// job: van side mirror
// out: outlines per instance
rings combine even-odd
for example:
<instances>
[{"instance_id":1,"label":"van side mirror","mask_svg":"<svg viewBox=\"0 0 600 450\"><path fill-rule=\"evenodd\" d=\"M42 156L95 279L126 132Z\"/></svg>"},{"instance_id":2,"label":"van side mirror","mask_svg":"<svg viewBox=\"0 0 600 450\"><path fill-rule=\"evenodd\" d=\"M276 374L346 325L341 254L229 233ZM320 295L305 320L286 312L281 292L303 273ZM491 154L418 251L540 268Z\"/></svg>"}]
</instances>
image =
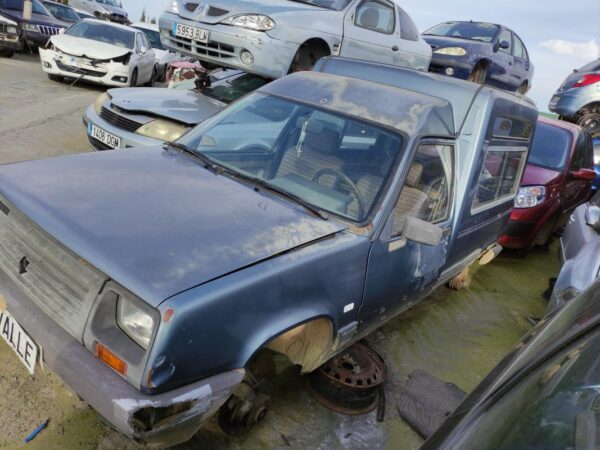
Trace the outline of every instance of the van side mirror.
<instances>
[{"instance_id":1,"label":"van side mirror","mask_svg":"<svg viewBox=\"0 0 600 450\"><path fill-rule=\"evenodd\" d=\"M593 181L596 177L596 173L594 170L590 169L583 168L576 171L573 171L569 172L569 177L576 180L583 181Z\"/></svg>"},{"instance_id":2,"label":"van side mirror","mask_svg":"<svg viewBox=\"0 0 600 450\"><path fill-rule=\"evenodd\" d=\"M587 225L593 228L595 231L600 232L600 207L595 205L589 205L586 211L585 217Z\"/></svg>"},{"instance_id":3,"label":"van side mirror","mask_svg":"<svg viewBox=\"0 0 600 450\"><path fill-rule=\"evenodd\" d=\"M145 46L141 46L143 47L140 47L140 54L145 55L147 52L148 51L146 47Z\"/></svg>"},{"instance_id":4,"label":"van side mirror","mask_svg":"<svg viewBox=\"0 0 600 450\"><path fill-rule=\"evenodd\" d=\"M406 217L402 233L402 235L405 239L426 245L435 246L441 241L443 234L442 228L437 225L429 223L415 217Z\"/></svg>"}]
</instances>

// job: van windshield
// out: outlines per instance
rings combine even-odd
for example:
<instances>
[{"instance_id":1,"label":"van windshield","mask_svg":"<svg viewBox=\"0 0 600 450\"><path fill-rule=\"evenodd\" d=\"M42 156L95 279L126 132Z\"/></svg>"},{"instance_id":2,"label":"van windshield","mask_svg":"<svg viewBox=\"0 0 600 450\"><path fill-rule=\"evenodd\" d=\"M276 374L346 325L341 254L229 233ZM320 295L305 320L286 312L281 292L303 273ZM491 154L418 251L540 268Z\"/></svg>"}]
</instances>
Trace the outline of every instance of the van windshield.
<instances>
[{"instance_id":1,"label":"van windshield","mask_svg":"<svg viewBox=\"0 0 600 450\"><path fill-rule=\"evenodd\" d=\"M498 31L499 27L495 24L471 22L447 22L438 25L422 33L425 35L451 37L479 41L489 43L494 39Z\"/></svg>"},{"instance_id":2,"label":"van windshield","mask_svg":"<svg viewBox=\"0 0 600 450\"><path fill-rule=\"evenodd\" d=\"M350 2L350 0L289 0L295 2L308 4L327 9L339 11L344 9Z\"/></svg>"}]
</instances>

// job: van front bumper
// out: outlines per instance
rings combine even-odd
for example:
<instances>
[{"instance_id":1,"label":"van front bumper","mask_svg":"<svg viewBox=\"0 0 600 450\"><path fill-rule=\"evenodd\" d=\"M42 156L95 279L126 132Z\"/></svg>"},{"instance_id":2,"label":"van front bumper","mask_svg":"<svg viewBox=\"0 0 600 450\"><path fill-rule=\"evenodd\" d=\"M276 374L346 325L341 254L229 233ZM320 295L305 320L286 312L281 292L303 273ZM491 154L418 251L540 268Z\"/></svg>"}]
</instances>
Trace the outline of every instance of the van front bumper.
<instances>
[{"instance_id":1,"label":"van front bumper","mask_svg":"<svg viewBox=\"0 0 600 450\"><path fill-rule=\"evenodd\" d=\"M241 369L222 373L171 391L155 395L147 395L135 388L97 358L36 306L4 273L0 270L0 304L6 303L6 309L42 349L43 363L58 375L66 385L89 404L116 430L137 441L153 447L168 447L187 441L196 433L202 424L216 412L242 380L245 371ZM184 410L153 424L145 420L155 411L164 415L164 407L173 407L173 411Z\"/></svg>"}]
</instances>

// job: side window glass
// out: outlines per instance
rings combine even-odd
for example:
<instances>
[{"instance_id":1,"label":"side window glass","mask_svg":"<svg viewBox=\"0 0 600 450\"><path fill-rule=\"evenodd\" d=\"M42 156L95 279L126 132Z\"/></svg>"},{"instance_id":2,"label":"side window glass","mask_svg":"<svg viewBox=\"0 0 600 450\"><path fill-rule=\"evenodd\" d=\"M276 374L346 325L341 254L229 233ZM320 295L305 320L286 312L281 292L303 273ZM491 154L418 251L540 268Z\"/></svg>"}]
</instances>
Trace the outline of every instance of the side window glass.
<instances>
[{"instance_id":1,"label":"side window glass","mask_svg":"<svg viewBox=\"0 0 600 450\"><path fill-rule=\"evenodd\" d=\"M499 48L499 51L511 55L513 46L511 32L505 29L503 29L499 37L499 42L506 41L509 43L509 47L507 49L501 48Z\"/></svg>"},{"instance_id":2,"label":"side window glass","mask_svg":"<svg viewBox=\"0 0 600 450\"><path fill-rule=\"evenodd\" d=\"M577 139L575 151L571 165L569 170L575 171L579 170L583 168L590 168L592 167L591 163L593 158L592 153L592 147L591 140L586 132L580 132Z\"/></svg>"},{"instance_id":3,"label":"side window glass","mask_svg":"<svg viewBox=\"0 0 600 450\"><path fill-rule=\"evenodd\" d=\"M141 52L141 48L144 47L143 41L141 37L141 34L137 33L139 34L136 34L136 41L137 51L140 52Z\"/></svg>"},{"instance_id":4,"label":"side window glass","mask_svg":"<svg viewBox=\"0 0 600 450\"><path fill-rule=\"evenodd\" d=\"M484 162L479 178L476 192L472 207L473 211L488 206L492 206L513 198L516 193L519 186L519 182L525 164L527 153L527 147L512 147L490 146L486 154Z\"/></svg>"},{"instance_id":5,"label":"side window glass","mask_svg":"<svg viewBox=\"0 0 600 450\"><path fill-rule=\"evenodd\" d=\"M526 57L524 47L522 42L516 35L512 35L514 36L514 56L518 58L525 59Z\"/></svg>"},{"instance_id":6,"label":"side window glass","mask_svg":"<svg viewBox=\"0 0 600 450\"><path fill-rule=\"evenodd\" d=\"M148 51L149 50L152 48L152 47L146 35L145 34L141 34L144 45Z\"/></svg>"},{"instance_id":7,"label":"side window glass","mask_svg":"<svg viewBox=\"0 0 600 450\"><path fill-rule=\"evenodd\" d=\"M386 34L393 34L395 27L395 15L393 6L385 1L381 0L365 0L357 7L355 15L355 25L375 32Z\"/></svg>"},{"instance_id":8,"label":"side window glass","mask_svg":"<svg viewBox=\"0 0 600 450\"><path fill-rule=\"evenodd\" d=\"M416 26L408 14L402 9L402 8L398 7L400 27L401 38L412 41L418 41L419 32Z\"/></svg>"},{"instance_id":9,"label":"side window glass","mask_svg":"<svg viewBox=\"0 0 600 450\"><path fill-rule=\"evenodd\" d=\"M410 168L403 188L399 196L393 212L393 218L394 222L392 235L397 236L401 234L406 217L415 217L427 222L436 223L444 221L450 218L455 177L454 170L454 146L439 144L425 144L420 146Z\"/></svg>"}]
</instances>

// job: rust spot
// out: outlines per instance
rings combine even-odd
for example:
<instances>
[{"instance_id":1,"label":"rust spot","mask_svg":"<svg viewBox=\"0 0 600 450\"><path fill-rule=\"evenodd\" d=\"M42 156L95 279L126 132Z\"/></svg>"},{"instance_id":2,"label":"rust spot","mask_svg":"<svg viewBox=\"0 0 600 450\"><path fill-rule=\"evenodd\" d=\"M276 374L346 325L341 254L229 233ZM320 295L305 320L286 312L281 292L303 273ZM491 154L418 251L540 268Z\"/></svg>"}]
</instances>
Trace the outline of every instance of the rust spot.
<instances>
[{"instance_id":1,"label":"rust spot","mask_svg":"<svg viewBox=\"0 0 600 450\"><path fill-rule=\"evenodd\" d=\"M165 312L163 316L163 321L164 323L168 323L171 319L174 314L174 310L172 308L168 308Z\"/></svg>"}]
</instances>

